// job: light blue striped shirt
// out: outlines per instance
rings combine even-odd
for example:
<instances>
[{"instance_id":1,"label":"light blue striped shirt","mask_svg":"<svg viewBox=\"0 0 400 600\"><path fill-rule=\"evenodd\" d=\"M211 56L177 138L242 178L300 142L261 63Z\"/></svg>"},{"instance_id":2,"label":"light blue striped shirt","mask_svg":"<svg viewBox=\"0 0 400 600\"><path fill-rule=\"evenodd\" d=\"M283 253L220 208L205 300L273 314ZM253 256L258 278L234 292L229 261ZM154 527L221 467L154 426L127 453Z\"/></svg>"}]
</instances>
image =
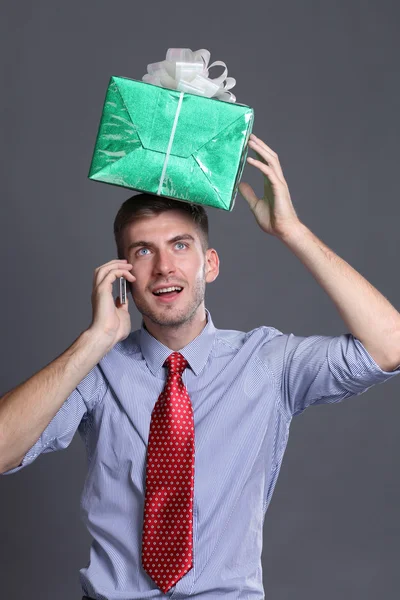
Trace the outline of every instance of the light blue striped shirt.
<instances>
[{"instance_id":1,"label":"light blue striped shirt","mask_svg":"<svg viewBox=\"0 0 400 600\"><path fill-rule=\"evenodd\" d=\"M140 564L145 488L147 443L152 409L165 384L167 371L163 364L171 350L158 341L142 326L108 352L80 383L65 402L18 467L3 474L11 474L30 464L42 453L66 449L78 429L87 449L88 471L81 499L81 516L93 539L88 565L79 571L83 593L97 600L187 599L192 596L202 600L215 600L218 596L228 600L262 600L264 596L261 559L264 517L272 496L287 443L291 419L311 405L340 402L400 373L400 366L393 372L383 371L358 339L347 333L334 337L315 335L303 337L283 333L272 326L260 326L248 332L216 329L207 309L207 324L200 334L180 351L190 365L182 375L193 405L195 430L195 470L193 526L194 554L193 568L164 595Z\"/></svg>"}]
</instances>

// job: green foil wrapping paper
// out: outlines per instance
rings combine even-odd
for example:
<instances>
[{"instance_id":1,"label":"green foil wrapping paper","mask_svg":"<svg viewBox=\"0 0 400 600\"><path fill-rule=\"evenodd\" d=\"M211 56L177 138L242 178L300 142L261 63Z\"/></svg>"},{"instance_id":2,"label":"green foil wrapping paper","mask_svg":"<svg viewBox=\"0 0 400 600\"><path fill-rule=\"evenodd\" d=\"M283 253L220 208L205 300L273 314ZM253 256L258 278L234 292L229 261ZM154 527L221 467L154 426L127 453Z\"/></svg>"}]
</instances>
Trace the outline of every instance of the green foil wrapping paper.
<instances>
[{"instance_id":1,"label":"green foil wrapping paper","mask_svg":"<svg viewBox=\"0 0 400 600\"><path fill-rule=\"evenodd\" d=\"M90 179L183 201L207 205L226 210L233 209L248 150L247 144L254 121L254 110L246 105L204 97L122 77L111 76L107 91L89 173Z\"/></svg>"}]
</instances>

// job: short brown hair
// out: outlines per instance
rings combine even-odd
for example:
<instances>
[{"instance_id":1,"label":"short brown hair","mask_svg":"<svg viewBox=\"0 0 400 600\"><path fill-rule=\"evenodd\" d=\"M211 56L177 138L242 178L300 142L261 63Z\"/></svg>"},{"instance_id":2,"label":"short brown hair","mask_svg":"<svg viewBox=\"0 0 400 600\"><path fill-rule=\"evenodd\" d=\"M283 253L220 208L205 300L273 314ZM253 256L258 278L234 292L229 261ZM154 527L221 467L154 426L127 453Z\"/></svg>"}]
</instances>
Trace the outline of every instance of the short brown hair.
<instances>
[{"instance_id":1,"label":"short brown hair","mask_svg":"<svg viewBox=\"0 0 400 600\"><path fill-rule=\"evenodd\" d=\"M144 216L153 216L169 210L177 210L187 215L192 219L199 231L203 252L205 253L209 246L209 239L208 216L205 208L201 205L191 203L158 196L152 194L140 193L132 196L123 202L114 220L114 235L119 259L124 259L123 236L123 229L130 223Z\"/></svg>"}]
</instances>

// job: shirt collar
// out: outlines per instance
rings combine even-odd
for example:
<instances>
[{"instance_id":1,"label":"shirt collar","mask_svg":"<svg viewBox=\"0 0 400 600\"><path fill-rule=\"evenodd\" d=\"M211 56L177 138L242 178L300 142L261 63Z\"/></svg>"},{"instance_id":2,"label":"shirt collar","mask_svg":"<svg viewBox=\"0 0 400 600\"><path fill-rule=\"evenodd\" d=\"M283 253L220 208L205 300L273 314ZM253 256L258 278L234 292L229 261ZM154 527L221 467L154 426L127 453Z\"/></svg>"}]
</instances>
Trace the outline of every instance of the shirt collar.
<instances>
[{"instance_id":1,"label":"shirt collar","mask_svg":"<svg viewBox=\"0 0 400 600\"><path fill-rule=\"evenodd\" d=\"M209 311L205 308L207 322L201 333L188 344L179 351L188 362L196 377L200 373L207 361L213 345L216 331ZM151 335L145 327L142 319L140 334L140 341L141 351L149 369L153 375L157 376L164 363L167 358L173 351Z\"/></svg>"}]
</instances>

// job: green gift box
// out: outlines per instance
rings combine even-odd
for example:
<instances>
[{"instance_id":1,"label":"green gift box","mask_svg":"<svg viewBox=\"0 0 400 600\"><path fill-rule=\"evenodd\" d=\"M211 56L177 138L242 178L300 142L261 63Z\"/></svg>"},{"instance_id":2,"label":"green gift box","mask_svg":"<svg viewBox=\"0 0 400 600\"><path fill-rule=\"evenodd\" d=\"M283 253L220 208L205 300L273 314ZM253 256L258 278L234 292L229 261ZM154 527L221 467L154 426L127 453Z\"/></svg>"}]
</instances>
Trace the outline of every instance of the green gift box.
<instances>
[{"instance_id":1,"label":"green gift box","mask_svg":"<svg viewBox=\"0 0 400 600\"><path fill-rule=\"evenodd\" d=\"M247 142L253 126L254 110L246 105L168 88L123 77L112 76L108 85L89 174L90 179L178 200L207 205L226 210L232 210L248 152Z\"/></svg>"}]
</instances>

